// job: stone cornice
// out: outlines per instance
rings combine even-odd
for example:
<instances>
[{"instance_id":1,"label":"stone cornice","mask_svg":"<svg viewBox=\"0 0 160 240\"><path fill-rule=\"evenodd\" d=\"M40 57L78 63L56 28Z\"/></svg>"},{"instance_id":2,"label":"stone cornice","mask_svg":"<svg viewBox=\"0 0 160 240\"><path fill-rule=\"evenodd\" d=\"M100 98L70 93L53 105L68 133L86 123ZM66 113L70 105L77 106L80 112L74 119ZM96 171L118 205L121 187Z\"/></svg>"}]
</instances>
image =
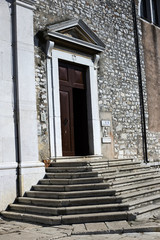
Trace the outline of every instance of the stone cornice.
<instances>
[{"instance_id":1,"label":"stone cornice","mask_svg":"<svg viewBox=\"0 0 160 240\"><path fill-rule=\"evenodd\" d=\"M76 50L92 52L92 54L103 52L105 49L105 45L97 35L80 19L72 19L67 21L54 24L47 26L46 30L43 33L44 38L47 40L54 41L55 43L56 44L76 49ZM71 33L75 32L74 33L74 34Z\"/></svg>"},{"instance_id":2,"label":"stone cornice","mask_svg":"<svg viewBox=\"0 0 160 240\"><path fill-rule=\"evenodd\" d=\"M56 32L51 33L53 32L44 32L44 36L46 39L46 40L54 38L52 39L59 39L65 42L73 43L74 44L85 47L89 49L91 49L98 52L102 52L104 51L104 47L93 44L82 40L66 36L66 35Z\"/></svg>"},{"instance_id":3,"label":"stone cornice","mask_svg":"<svg viewBox=\"0 0 160 240\"><path fill-rule=\"evenodd\" d=\"M15 0L14 3L16 5L17 5L27 8L31 10L35 10L35 0Z\"/></svg>"}]
</instances>

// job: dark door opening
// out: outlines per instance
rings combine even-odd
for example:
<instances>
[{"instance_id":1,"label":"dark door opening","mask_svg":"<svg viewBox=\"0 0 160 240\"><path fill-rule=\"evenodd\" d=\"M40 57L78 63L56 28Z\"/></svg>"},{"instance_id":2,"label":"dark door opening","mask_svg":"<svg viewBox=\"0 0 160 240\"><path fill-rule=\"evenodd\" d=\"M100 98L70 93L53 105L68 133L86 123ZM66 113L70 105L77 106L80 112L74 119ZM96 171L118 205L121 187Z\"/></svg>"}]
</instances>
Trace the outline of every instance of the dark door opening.
<instances>
[{"instance_id":1,"label":"dark door opening","mask_svg":"<svg viewBox=\"0 0 160 240\"><path fill-rule=\"evenodd\" d=\"M87 107L86 84L86 70L84 67L74 64L67 63L60 61L59 64L60 94L61 116L62 145L63 156L80 156L89 155L89 147L88 130Z\"/></svg>"}]
</instances>

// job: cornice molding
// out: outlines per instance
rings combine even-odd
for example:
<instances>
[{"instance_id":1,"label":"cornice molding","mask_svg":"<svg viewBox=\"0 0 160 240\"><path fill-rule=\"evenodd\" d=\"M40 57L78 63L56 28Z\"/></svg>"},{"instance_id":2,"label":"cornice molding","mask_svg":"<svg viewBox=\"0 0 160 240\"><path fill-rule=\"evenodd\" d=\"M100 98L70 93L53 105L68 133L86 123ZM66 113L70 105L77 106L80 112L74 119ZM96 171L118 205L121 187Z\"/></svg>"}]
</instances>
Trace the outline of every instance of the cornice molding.
<instances>
[{"instance_id":1,"label":"cornice molding","mask_svg":"<svg viewBox=\"0 0 160 240\"><path fill-rule=\"evenodd\" d=\"M58 41L58 44L62 44L63 46L63 43L70 47L74 46L74 48L76 48L75 46L83 51L83 48L85 52L86 50L84 49L89 49L87 50L93 53L103 52L105 49L105 45L93 31L80 19L73 19L68 21L67 21L56 24L53 24L47 27L45 31L43 33L44 38L47 40L55 41L55 45ZM74 33L78 32L77 36L71 34L67 31L75 31Z\"/></svg>"},{"instance_id":2,"label":"cornice molding","mask_svg":"<svg viewBox=\"0 0 160 240\"><path fill-rule=\"evenodd\" d=\"M25 8L27 8L31 10L35 10L36 9L35 6L35 0L15 0L14 3L16 5L21 6Z\"/></svg>"}]
</instances>

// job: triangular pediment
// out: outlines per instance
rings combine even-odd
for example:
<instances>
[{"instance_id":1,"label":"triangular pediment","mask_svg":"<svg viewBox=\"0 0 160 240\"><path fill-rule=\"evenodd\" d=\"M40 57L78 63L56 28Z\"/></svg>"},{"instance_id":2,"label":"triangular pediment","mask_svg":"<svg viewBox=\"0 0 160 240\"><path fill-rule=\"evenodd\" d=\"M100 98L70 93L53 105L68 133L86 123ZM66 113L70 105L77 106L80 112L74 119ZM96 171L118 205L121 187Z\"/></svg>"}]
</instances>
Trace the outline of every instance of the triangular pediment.
<instances>
[{"instance_id":1,"label":"triangular pediment","mask_svg":"<svg viewBox=\"0 0 160 240\"><path fill-rule=\"evenodd\" d=\"M54 38L61 39L61 41L67 41L80 46L80 45L84 47L89 48L95 49L95 50L100 52L104 50L105 46L105 45L93 31L80 19L79 20L75 19L71 20L70 20L63 22L62 22L48 26L47 29L46 35L47 35Z\"/></svg>"},{"instance_id":2,"label":"triangular pediment","mask_svg":"<svg viewBox=\"0 0 160 240\"><path fill-rule=\"evenodd\" d=\"M73 28L66 29L59 32L67 36L81 40L91 43L95 44L95 42L86 34L82 31L83 30L77 27L73 27Z\"/></svg>"}]
</instances>

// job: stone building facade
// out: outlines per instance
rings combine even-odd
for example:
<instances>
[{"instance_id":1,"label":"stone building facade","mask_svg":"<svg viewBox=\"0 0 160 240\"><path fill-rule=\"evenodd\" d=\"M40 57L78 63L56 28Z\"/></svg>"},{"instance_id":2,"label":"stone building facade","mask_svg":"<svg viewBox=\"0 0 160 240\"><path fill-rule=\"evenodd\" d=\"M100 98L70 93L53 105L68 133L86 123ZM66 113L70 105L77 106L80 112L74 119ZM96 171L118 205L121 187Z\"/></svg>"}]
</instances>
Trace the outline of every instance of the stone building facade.
<instances>
[{"instance_id":1,"label":"stone building facade","mask_svg":"<svg viewBox=\"0 0 160 240\"><path fill-rule=\"evenodd\" d=\"M144 151L146 151L150 162L159 160L160 150L159 100L159 72L160 64L159 37L160 31L158 25L144 17L142 10L145 1L92 0L1 0L0 5L0 18L3 23L0 38L0 46L1 112L0 119L1 123L0 146L0 195L1 209L5 208L9 202L13 201L17 193L21 195L44 174L43 160L63 156L60 115L60 106L59 83L55 81L57 71L57 59L83 65L90 70L86 70L88 86L87 95L88 109L90 108L88 115L88 122L89 128L88 133L89 149L86 155L96 155L111 159L127 158L144 159ZM137 61L137 49L140 57L140 67ZM143 97L140 93L140 79L142 84ZM138 30L138 45L136 45L136 30ZM147 149L143 144L146 138ZM142 130L145 123L146 131ZM139 103L141 98L143 106ZM139 77L139 68L141 72ZM134 14L134 6L136 10Z\"/></svg>"}]
</instances>

